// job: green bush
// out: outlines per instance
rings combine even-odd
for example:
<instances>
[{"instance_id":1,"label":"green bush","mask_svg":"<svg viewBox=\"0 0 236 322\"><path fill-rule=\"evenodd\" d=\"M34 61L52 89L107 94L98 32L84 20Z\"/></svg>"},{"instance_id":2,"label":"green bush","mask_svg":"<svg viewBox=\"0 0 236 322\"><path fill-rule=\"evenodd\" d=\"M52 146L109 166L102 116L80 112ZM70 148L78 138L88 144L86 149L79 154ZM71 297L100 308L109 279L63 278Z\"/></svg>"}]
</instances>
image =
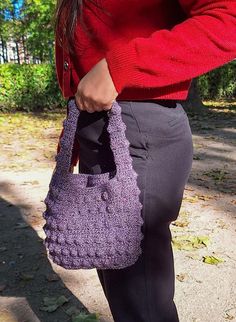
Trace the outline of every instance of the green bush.
<instances>
[{"instance_id":1,"label":"green bush","mask_svg":"<svg viewBox=\"0 0 236 322\"><path fill-rule=\"evenodd\" d=\"M236 60L233 61L207 73L199 77L197 82L201 98L205 100L213 100L236 99Z\"/></svg>"},{"instance_id":2,"label":"green bush","mask_svg":"<svg viewBox=\"0 0 236 322\"><path fill-rule=\"evenodd\" d=\"M5 111L19 110L24 111L34 111L51 110L65 105L65 101L62 96L57 82L54 64L21 64L23 65L9 63L0 65L0 110Z\"/></svg>"},{"instance_id":3,"label":"green bush","mask_svg":"<svg viewBox=\"0 0 236 322\"><path fill-rule=\"evenodd\" d=\"M0 110L5 111L12 111L16 110L27 111L32 111L53 110L59 107L65 107L66 103L61 94L56 77L55 68L55 64L22 64L22 65L7 63L9 64L0 64ZM235 70L236 64L236 60L235 60L199 77L198 80L198 85L201 98L205 100L210 100L233 99L236 97L236 75Z\"/></svg>"}]
</instances>

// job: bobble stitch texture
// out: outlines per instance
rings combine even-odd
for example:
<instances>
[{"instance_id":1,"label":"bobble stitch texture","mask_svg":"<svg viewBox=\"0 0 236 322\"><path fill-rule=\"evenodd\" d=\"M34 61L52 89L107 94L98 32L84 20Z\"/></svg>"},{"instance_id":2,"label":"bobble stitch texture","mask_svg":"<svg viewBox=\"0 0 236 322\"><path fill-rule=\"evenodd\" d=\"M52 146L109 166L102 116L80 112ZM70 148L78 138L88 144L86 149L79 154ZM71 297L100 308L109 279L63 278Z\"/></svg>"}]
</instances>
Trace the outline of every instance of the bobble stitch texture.
<instances>
[{"instance_id":1,"label":"bobble stitch texture","mask_svg":"<svg viewBox=\"0 0 236 322\"><path fill-rule=\"evenodd\" d=\"M55 159L56 165L51 178L47 195L44 201L46 206L43 216L47 223L43 226L46 235L45 245L53 262L67 269L91 268L108 269L119 269L134 265L141 253L141 242L144 236L141 230L144 222L141 214L142 205L139 199L140 191L137 184L137 175L132 166L132 160L129 150L129 143L125 135L126 126L121 117L121 108L115 100L108 114L109 120L107 129L109 133L111 146L117 170L108 173L94 174L73 174L70 170L70 163L77 123L80 112L77 107L74 99L69 99L68 104L68 116L63 122L64 130L60 142L61 148Z\"/></svg>"}]
</instances>

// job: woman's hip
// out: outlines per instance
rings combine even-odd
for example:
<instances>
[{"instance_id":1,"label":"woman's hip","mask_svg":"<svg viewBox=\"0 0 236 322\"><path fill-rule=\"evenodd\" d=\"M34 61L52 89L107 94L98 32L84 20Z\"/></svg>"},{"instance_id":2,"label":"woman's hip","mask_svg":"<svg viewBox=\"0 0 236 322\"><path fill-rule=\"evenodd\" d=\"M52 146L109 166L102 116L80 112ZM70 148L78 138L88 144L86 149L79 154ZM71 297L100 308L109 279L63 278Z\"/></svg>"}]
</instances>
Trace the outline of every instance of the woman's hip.
<instances>
[{"instance_id":1,"label":"woman's hip","mask_svg":"<svg viewBox=\"0 0 236 322\"><path fill-rule=\"evenodd\" d=\"M188 117L181 104L177 103L174 108L161 105L155 102L139 101L117 101L121 107L121 114L123 122L126 124L126 136L130 144L129 148L131 156L135 159L144 160L148 158L152 159L170 157L170 153L176 156L174 152L180 150L185 152L181 159L187 155L191 157L192 149L192 135L189 123ZM76 139L79 143L79 158L82 163L94 168L91 172L95 171L94 167L96 163L101 165L106 164L104 170L109 170L109 166L114 169L113 155L110 146L109 134L107 128L109 119L106 111L90 113L82 111L79 116L76 134ZM102 170L97 169L98 172Z\"/></svg>"}]
</instances>

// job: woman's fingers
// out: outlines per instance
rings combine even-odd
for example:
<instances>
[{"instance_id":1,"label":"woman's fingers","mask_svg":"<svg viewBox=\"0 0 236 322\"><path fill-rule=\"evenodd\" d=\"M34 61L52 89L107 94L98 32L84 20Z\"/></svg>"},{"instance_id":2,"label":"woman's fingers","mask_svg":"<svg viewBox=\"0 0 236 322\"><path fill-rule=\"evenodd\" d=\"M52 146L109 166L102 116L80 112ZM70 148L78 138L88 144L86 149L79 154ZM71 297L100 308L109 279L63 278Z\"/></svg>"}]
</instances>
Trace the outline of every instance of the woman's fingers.
<instances>
[{"instance_id":1,"label":"woman's fingers","mask_svg":"<svg viewBox=\"0 0 236 322\"><path fill-rule=\"evenodd\" d=\"M78 109L82 111L84 110L82 98L81 96L77 95L77 92L75 96L75 101Z\"/></svg>"},{"instance_id":2,"label":"woman's fingers","mask_svg":"<svg viewBox=\"0 0 236 322\"><path fill-rule=\"evenodd\" d=\"M98 103L98 102L93 100L90 98L83 97L84 107L89 113L92 113L96 111L102 111L103 109L103 108L102 104Z\"/></svg>"},{"instance_id":3,"label":"woman's fingers","mask_svg":"<svg viewBox=\"0 0 236 322\"><path fill-rule=\"evenodd\" d=\"M76 103L78 108L82 111L87 111L88 113L92 113L97 111L101 111L108 110L110 109L114 100L109 104L99 103L99 102L87 97L81 95L77 92L75 96Z\"/></svg>"}]
</instances>

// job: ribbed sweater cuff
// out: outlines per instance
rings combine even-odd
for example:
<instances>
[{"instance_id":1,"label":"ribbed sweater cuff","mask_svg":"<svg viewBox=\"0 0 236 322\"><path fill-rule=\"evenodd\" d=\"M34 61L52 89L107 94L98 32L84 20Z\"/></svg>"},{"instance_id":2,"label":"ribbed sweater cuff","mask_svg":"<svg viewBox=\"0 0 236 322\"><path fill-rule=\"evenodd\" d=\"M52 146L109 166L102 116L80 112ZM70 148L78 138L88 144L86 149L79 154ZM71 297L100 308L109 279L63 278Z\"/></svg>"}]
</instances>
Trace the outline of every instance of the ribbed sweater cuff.
<instances>
[{"instance_id":1,"label":"ribbed sweater cuff","mask_svg":"<svg viewBox=\"0 0 236 322\"><path fill-rule=\"evenodd\" d=\"M134 75L134 64L136 60L136 52L133 44L120 44L115 46L108 50L105 56L108 66L109 71L115 87L119 94L125 86L129 85L131 78L133 81Z\"/></svg>"}]
</instances>

